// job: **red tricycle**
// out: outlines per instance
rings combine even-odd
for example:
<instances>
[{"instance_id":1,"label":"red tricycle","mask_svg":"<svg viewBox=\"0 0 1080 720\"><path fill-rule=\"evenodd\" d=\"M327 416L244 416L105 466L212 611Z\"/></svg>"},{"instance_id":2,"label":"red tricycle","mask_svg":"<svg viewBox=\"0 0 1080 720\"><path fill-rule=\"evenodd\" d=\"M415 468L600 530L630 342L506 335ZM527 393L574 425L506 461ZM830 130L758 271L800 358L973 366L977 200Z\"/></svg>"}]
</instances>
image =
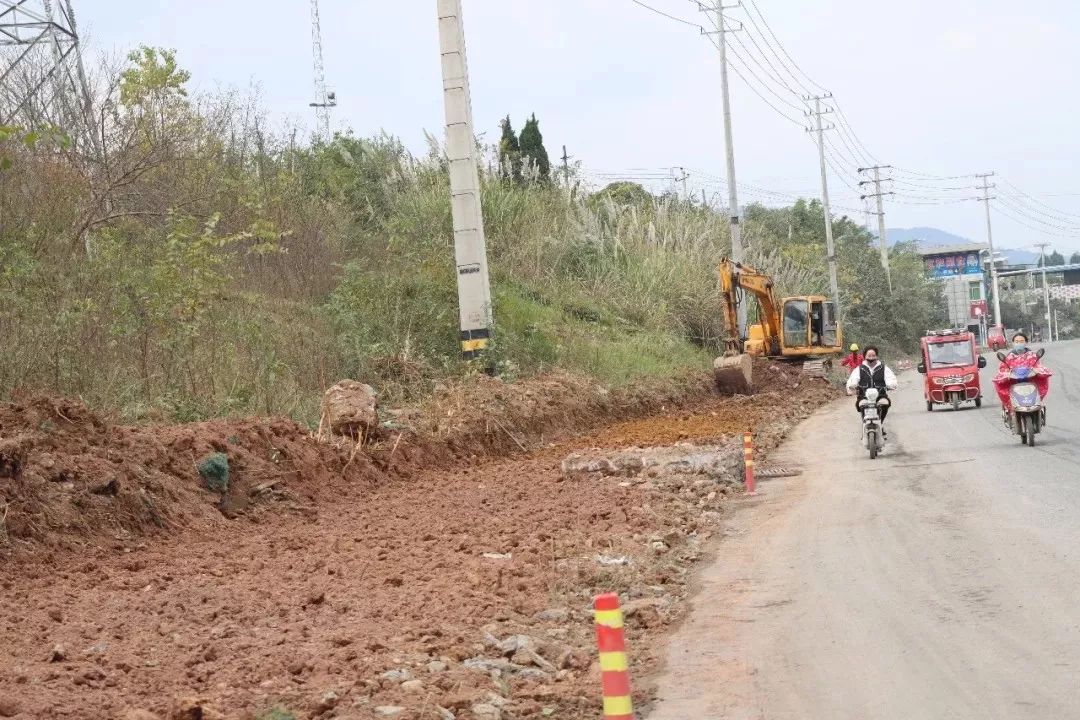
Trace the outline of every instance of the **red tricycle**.
<instances>
[{"instance_id":1,"label":"red tricycle","mask_svg":"<svg viewBox=\"0 0 1080 720\"><path fill-rule=\"evenodd\" d=\"M924 377L924 396L928 413L933 410L934 405L951 405L954 410L959 410L961 403L972 401L977 409L982 403L979 369L986 367L986 359L976 354L976 338L971 332L964 330L942 330L929 333L921 339L922 360L917 369Z\"/></svg>"}]
</instances>

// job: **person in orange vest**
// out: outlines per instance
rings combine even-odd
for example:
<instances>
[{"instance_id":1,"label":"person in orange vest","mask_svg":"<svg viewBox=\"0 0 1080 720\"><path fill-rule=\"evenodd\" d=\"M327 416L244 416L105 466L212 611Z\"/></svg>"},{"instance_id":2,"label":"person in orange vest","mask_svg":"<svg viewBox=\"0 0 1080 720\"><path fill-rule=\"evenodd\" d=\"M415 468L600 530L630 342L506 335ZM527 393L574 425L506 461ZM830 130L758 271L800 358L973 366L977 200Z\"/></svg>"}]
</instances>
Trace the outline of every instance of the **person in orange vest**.
<instances>
[{"instance_id":1,"label":"person in orange vest","mask_svg":"<svg viewBox=\"0 0 1080 720\"><path fill-rule=\"evenodd\" d=\"M859 351L859 345L852 343L849 349L851 353L842 360L841 365L851 371L853 371L863 363L865 357Z\"/></svg>"}]
</instances>

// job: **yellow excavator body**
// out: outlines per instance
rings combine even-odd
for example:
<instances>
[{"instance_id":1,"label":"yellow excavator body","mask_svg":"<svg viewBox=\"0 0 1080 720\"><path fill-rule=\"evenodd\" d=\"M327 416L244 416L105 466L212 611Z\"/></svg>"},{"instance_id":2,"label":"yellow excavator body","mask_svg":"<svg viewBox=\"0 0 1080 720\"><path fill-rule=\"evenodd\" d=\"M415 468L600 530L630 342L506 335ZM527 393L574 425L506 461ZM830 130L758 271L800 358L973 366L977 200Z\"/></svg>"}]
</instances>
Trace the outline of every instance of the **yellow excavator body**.
<instances>
[{"instance_id":1,"label":"yellow excavator body","mask_svg":"<svg viewBox=\"0 0 1080 720\"><path fill-rule=\"evenodd\" d=\"M718 268L725 323L728 335L725 354L714 361L714 375L718 389L727 394L749 394L752 390L752 357L762 357L792 361L803 360L805 371L822 375L833 357L843 352L842 330L835 314L835 304L825 296L817 295L777 298L771 277L751 267L724 258ZM759 322L748 325L746 339L739 337L737 314L740 291L757 299Z\"/></svg>"}]
</instances>

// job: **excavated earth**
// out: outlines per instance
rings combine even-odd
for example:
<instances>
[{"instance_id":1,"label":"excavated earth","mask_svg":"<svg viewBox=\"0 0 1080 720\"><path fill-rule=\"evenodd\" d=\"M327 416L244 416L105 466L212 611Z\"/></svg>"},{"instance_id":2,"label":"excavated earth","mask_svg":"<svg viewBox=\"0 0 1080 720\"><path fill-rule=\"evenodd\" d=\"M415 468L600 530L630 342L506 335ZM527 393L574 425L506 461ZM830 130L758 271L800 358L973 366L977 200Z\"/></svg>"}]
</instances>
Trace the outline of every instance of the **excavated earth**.
<instances>
[{"instance_id":1,"label":"excavated earth","mask_svg":"<svg viewBox=\"0 0 1080 720\"><path fill-rule=\"evenodd\" d=\"M182 426L130 427L110 424L70 400L36 397L0 408L0 717L140 720L367 718L599 718L599 683L589 605L594 593L616 590L625 598L636 700L647 705L663 635L680 616L692 565L712 548L708 542L728 496L738 491L737 445L748 428L765 449L836 392L822 381L803 380L788 368L760 364L755 397L715 398L699 379L615 396L564 375L512 385L486 379L445 390L426 407L394 415L362 451L346 441L321 442L286 419L224 421ZM208 490L195 467L214 452L227 455L231 472L227 492Z\"/></svg>"}]
</instances>

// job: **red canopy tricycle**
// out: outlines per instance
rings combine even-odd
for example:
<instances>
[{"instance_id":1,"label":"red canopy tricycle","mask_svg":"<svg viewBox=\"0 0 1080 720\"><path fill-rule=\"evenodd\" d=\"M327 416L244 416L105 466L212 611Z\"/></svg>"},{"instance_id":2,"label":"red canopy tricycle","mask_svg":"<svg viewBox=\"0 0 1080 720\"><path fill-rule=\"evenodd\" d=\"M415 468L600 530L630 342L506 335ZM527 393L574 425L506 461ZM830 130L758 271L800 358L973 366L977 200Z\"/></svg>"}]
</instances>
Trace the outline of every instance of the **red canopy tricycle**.
<instances>
[{"instance_id":1,"label":"red canopy tricycle","mask_svg":"<svg viewBox=\"0 0 1080 720\"><path fill-rule=\"evenodd\" d=\"M964 330L942 330L932 332L921 339L922 362L918 364L918 371L924 375L924 395L928 412L933 410L934 405L950 405L957 411L961 403L974 402L975 407L981 407L982 400L979 371L986 366L985 358L976 354L976 338L971 332Z\"/></svg>"}]
</instances>

